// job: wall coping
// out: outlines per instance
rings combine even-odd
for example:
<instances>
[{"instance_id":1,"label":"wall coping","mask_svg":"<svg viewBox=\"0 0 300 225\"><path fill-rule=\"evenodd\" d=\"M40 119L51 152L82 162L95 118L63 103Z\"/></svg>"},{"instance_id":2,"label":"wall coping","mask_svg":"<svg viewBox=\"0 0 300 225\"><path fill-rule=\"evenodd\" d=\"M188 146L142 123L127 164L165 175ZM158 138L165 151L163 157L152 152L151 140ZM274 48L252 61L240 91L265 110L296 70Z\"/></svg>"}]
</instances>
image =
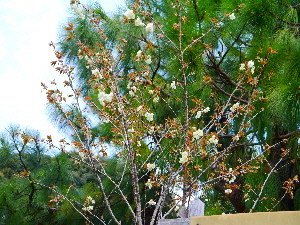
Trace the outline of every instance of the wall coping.
<instances>
[{"instance_id":1,"label":"wall coping","mask_svg":"<svg viewBox=\"0 0 300 225\"><path fill-rule=\"evenodd\" d=\"M279 211L277 212L265 212L247 213L233 214L217 215L198 217L190 217L190 225L300 225L300 211Z\"/></svg>"}]
</instances>

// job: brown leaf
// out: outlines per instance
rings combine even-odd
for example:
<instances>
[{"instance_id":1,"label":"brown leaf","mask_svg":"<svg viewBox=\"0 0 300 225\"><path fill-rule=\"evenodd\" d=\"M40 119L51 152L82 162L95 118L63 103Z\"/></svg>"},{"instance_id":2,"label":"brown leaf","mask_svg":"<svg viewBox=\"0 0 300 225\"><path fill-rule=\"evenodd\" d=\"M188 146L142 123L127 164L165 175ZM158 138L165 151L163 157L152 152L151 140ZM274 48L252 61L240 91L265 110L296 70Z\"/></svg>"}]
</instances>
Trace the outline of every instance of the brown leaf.
<instances>
[{"instance_id":1,"label":"brown leaf","mask_svg":"<svg viewBox=\"0 0 300 225\"><path fill-rule=\"evenodd\" d=\"M22 178L29 176L30 175L30 171L29 173L28 171L24 169L24 170L21 174L22 176L20 177L24 177Z\"/></svg>"},{"instance_id":2,"label":"brown leaf","mask_svg":"<svg viewBox=\"0 0 300 225\"><path fill-rule=\"evenodd\" d=\"M29 138L27 136L23 135L22 136L22 137L24 145L25 145L29 142Z\"/></svg>"}]
</instances>

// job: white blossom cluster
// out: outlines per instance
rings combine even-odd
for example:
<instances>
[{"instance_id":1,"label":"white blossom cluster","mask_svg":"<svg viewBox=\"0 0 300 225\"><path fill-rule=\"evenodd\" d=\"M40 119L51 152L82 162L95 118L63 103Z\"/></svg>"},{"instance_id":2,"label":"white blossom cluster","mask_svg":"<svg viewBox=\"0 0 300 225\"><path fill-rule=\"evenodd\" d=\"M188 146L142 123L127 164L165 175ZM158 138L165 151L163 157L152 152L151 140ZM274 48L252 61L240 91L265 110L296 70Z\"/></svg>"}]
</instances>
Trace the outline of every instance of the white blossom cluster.
<instances>
[{"instance_id":1,"label":"white blossom cluster","mask_svg":"<svg viewBox=\"0 0 300 225\"><path fill-rule=\"evenodd\" d=\"M201 117L202 113L202 111L197 111L197 113L195 117L197 119Z\"/></svg>"},{"instance_id":2,"label":"white blossom cluster","mask_svg":"<svg viewBox=\"0 0 300 225\"><path fill-rule=\"evenodd\" d=\"M150 205L156 205L156 202L152 199L148 202L146 202Z\"/></svg>"},{"instance_id":3,"label":"white blossom cluster","mask_svg":"<svg viewBox=\"0 0 300 225\"><path fill-rule=\"evenodd\" d=\"M232 106L230 109L231 112L234 112L240 105L240 103L238 102L233 105Z\"/></svg>"},{"instance_id":4,"label":"white blossom cluster","mask_svg":"<svg viewBox=\"0 0 300 225\"><path fill-rule=\"evenodd\" d=\"M137 90L136 86L133 86L128 89L130 89L129 94L130 96L134 96L136 91L137 91Z\"/></svg>"},{"instance_id":5,"label":"white blossom cluster","mask_svg":"<svg viewBox=\"0 0 300 225\"><path fill-rule=\"evenodd\" d=\"M232 20L236 19L235 14L233 13L229 15L229 18Z\"/></svg>"},{"instance_id":6,"label":"white blossom cluster","mask_svg":"<svg viewBox=\"0 0 300 225\"><path fill-rule=\"evenodd\" d=\"M208 140L210 144L218 145L216 144L218 144L218 140L215 135L213 135L208 139L210 140Z\"/></svg>"},{"instance_id":7,"label":"white blossom cluster","mask_svg":"<svg viewBox=\"0 0 300 225\"><path fill-rule=\"evenodd\" d=\"M156 168L156 164L154 163L150 164L152 163L148 163L147 166L148 171L150 171Z\"/></svg>"},{"instance_id":8,"label":"white blossom cluster","mask_svg":"<svg viewBox=\"0 0 300 225\"><path fill-rule=\"evenodd\" d=\"M246 70L247 68L251 70L250 71L253 75L255 71L254 61L250 60L252 61L245 62L247 63L242 63L240 64L240 68L238 69L242 70Z\"/></svg>"},{"instance_id":9,"label":"white blossom cluster","mask_svg":"<svg viewBox=\"0 0 300 225\"><path fill-rule=\"evenodd\" d=\"M133 11L134 10L128 9L127 10L124 14L125 17L130 20L134 20L135 19L135 15ZM148 23L145 28L146 32L150 32L150 33L154 32L154 24L152 23ZM134 22L135 26L145 26L145 22L144 24L141 19L138 16L137 18Z\"/></svg>"},{"instance_id":10,"label":"white blossom cluster","mask_svg":"<svg viewBox=\"0 0 300 225\"><path fill-rule=\"evenodd\" d=\"M85 55L84 58L87 62L88 65L85 67L88 69L90 69L90 66L94 64L94 62L92 58L87 55ZM83 55L81 55L80 54L79 59L83 59Z\"/></svg>"},{"instance_id":11,"label":"white blossom cluster","mask_svg":"<svg viewBox=\"0 0 300 225\"><path fill-rule=\"evenodd\" d=\"M109 94L108 94L105 92L100 90L98 95L98 99L101 105L103 106L107 105L105 104L111 102L113 98L113 94L112 92Z\"/></svg>"},{"instance_id":12,"label":"white blossom cluster","mask_svg":"<svg viewBox=\"0 0 300 225\"><path fill-rule=\"evenodd\" d=\"M95 65L96 61L97 63L97 58L101 58L100 53L96 53L94 57L86 55L81 54L81 50L79 50L78 53L78 58L82 60L83 59L85 59L87 64L86 67L86 68L91 70L92 75L96 77L95 78L99 80L99 79L103 79L103 76L101 72Z\"/></svg>"},{"instance_id":13,"label":"white blossom cluster","mask_svg":"<svg viewBox=\"0 0 300 225\"><path fill-rule=\"evenodd\" d=\"M152 113L146 112L145 115L146 119L150 122L153 121L154 114Z\"/></svg>"},{"instance_id":14,"label":"white blossom cluster","mask_svg":"<svg viewBox=\"0 0 300 225\"><path fill-rule=\"evenodd\" d=\"M210 111L210 107L206 107L203 111L205 113L209 112Z\"/></svg>"},{"instance_id":15,"label":"white blossom cluster","mask_svg":"<svg viewBox=\"0 0 300 225\"><path fill-rule=\"evenodd\" d=\"M147 25L145 25L139 17L137 17L137 18L134 22L135 26L146 26L145 28L145 31L151 33L155 32L154 31L154 24L152 23L147 23ZM143 55L142 50L139 50L136 55L136 61L141 61L139 60L144 59L144 62L149 65L150 64L152 63L152 57L149 55ZM130 20L134 20L136 17L133 11L134 10L128 9L127 10L124 14L125 17ZM130 91L129 93L132 97L134 95L134 91ZM157 102L158 102L159 98L157 98L152 101Z\"/></svg>"},{"instance_id":16,"label":"white blossom cluster","mask_svg":"<svg viewBox=\"0 0 300 225\"><path fill-rule=\"evenodd\" d=\"M82 208L83 211L92 211L94 208L94 206L89 204L95 204L95 200L92 199L92 197L88 196L85 201L85 205L88 205Z\"/></svg>"},{"instance_id":17,"label":"white blossom cluster","mask_svg":"<svg viewBox=\"0 0 300 225\"><path fill-rule=\"evenodd\" d=\"M151 56L149 55L147 55L145 60L146 64L151 64L152 62Z\"/></svg>"},{"instance_id":18,"label":"white blossom cluster","mask_svg":"<svg viewBox=\"0 0 300 225\"><path fill-rule=\"evenodd\" d=\"M230 177L229 175L229 177L225 177L224 180L229 183L230 183L230 184L234 182L236 178L236 176L232 174L233 170L232 172L232 168L229 168Z\"/></svg>"},{"instance_id":19,"label":"white blossom cluster","mask_svg":"<svg viewBox=\"0 0 300 225\"><path fill-rule=\"evenodd\" d=\"M133 97L133 95L134 97L137 90L137 87L132 84L134 83L130 82L127 84L127 88L129 89L129 95ZM139 81L139 77L138 77L134 80L136 80L137 83Z\"/></svg>"},{"instance_id":20,"label":"white blossom cluster","mask_svg":"<svg viewBox=\"0 0 300 225\"><path fill-rule=\"evenodd\" d=\"M104 78L103 77L99 70L96 68L93 70L91 70L92 74L100 79Z\"/></svg>"},{"instance_id":21,"label":"white blossom cluster","mask_svg":"<svg viewBox=\"0 0 300 225\"><path fill-rule=\"evenodd\" d=\"M161 175L161 170L158 166L157 168L156 166L153 162L153 164L148 163L147 166L148 171L154 170L156 168L154 175L157 176ZM155 182L150 179L149 178L145 184L145 186L149 187L147 188L150 189L151 189L153 185Z\"/></svg>"},{"instance_id":22,"label":"white blossom cluster","mask_svg":"<svg viewBox=\"0 0 300 225\"><path fill-rule=\"evenodd\" d=\"M233 192L232 191L231 189L226 189L225 192L225 194L229 194Z\"/></svg>"},{"instance_id":23,"label":"white blossom cluster","mask_svg":"<svg viewBox=\"0 0 300 225\"><path fill-rule=\"evenodd\" d=\"M137 62L142 56L142 50L139 50L136 55L137 59L138 57Z\"/></svg>"},{"instance_id":24,"label":"white blossom cluster","mask_svg":"<svg viewBox=\"0 0 300 225\"><path fill-rule=\"evenodd\" d=\"M188 155L189 155L187 151L185 151L181 153L181 156L183 157L180 158L179 163L183 164L187 162L188 162Z\"/></svg>"},{"instance_id":25,"label":"white blossom cluster","mask_svg":"<svg viewBox=\"0 0 300 225\"><path fill-rule=\"evenodd\" d=\"M128 128L128 132L133 133L134 132L134 128L130 128L129 130Z\"/></svg>"},{"instance_id":26,"label":"white blossom cluster","mask_svg":"<svg viewBox=\"0 0 300 225\"><path fill-rule=\"evenodd\" d=\"M143 59L143 57L146 64L151 64L152 62L152 57L149 55L143 55L143 54L142 50L139 50L136 54L136 61L139 61Z\"/></svg>"},{"instance_id":27,"label":"white blossom cluster","mask_svg":"<svg viewBox=\"0 0 300 225\"><path fill-rule=\"evenodd\" d=\"M159 99L161 99L157 96L153 98L153 102L155 103L159 102Z\"/></svg>"},{"instance_id":28,"label":"white blossom cluster","mask_svg":"<svg viewBox=\"0 0 300 225\"><path fill-rule=\"evenodd\" d=\"M152 23L148 23L146 26L145 30L148 32L152 33L153 31L154 33L154 24Z\"/></svg>"},{"instance_id":29,"label":"white blossom cluster","mask_svg":"<svg viewBox=\"0 0 300 225\"><path fill-rule=\"evenodd\" d=\"M71 4L71 7L74 11L81 19L85 19L85 17L81 10L80 10L76 4Z\"/></svg>"},{"instance_id":30,"label":"white blossom cluster","mask_svg":"<svg viewBox=\"0 0 300 225\"><path fill-rule=\"evenodd\" d=\"M135 26L145 26L145 25L139 17L135 20Z\"/></svg>"},{"instance_id":31,"label":"white blossom cluster","mask_svg":"<svg viewBox=\"0 0 300 225\"><path fill-rule=\"evenodd\" d=\"M170 86L171 86L172 89L176 89L176 82L174 81L172 81Z\"/></svg>"},{"instance_id":32,"label":"white blossom cluster","mask_svg":"<svg viewBox=\"0 0 300 225\"><path fill-rule=\"evenodd\" d=\"M137 112L141 111L143 108L143 106L141 105L136 108Z\"/></svg>"},{"instance_id":33,"label":"white blossom cluster","mask_svg":"<svg viewBox=\"0 0 300 225\"><path fill-rule=\"evenodd\" d=\"M133 11L134 10L127 9L127 10L124 14L124 16L128 18L129 19L135 19L135 15Z\"/></svg>"},{"instance_id":34,"label":"white blossom cluster","mask_svg":"<svg viewBox=\"0 0 300 225\"><path fill-rule=\"evenodd\" d=\"M147 179L149 180L144 184L149 188L147 189L151 189L153 185L153 181L152 183L151 179Z\"/></svg>"},{"instance_id":35,"label":"white blossom cluster","mask_svg":"<svg viewBox=\"0 0 300 225\"><path fill-rule=\"evenodd\" d=\"M206 113L210 111L210 107L206 107L205 109L197 111L197 113L195 117L197 119L201 117L202 113Z\"/></svg>"},{"instance_id":36,"label":"white blossom cluster","mask_svg":"<svg viewBox=\"0 0 300 225\"><path fill-rule=\"evenodd\" d=\"M193 138L197 140L201 138L203 135L203 130L199 129L194 132L193 133Z\"/></svg>"},{"instance_id":37,"label":"white blossom cluster","mask_svg":"<svg viewBox=\"0 0 300 225\"><path fill-rule=\"evenodd\" d=\"M92 211L94 208L94 206L85 206L87 207L83 207L82 210L85 211Z\"/></svg>"}]
</instances>

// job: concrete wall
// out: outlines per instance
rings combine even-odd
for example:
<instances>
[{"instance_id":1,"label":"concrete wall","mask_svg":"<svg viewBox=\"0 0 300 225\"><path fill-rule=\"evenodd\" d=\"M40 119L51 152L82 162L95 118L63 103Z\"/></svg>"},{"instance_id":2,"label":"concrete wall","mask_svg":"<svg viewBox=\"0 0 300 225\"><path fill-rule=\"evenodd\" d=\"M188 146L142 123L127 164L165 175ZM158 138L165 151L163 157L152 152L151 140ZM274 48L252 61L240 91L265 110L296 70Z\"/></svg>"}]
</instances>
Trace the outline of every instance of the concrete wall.
<instances>
[{"instance_id":1,"label":"concrete wall","mask_svg":"<svg viewBox=\"0 0 300 225\"><path fill-rule=\"evenodd\" d=\"M205 204L199 199L195 199L190 202L189 208L188 208L184 206L179 210L178 215L179 217L183 217L182 218L174 219L162 219L158 221L158 225L189 225L190 223L190 217L195 217L204 216L204 210Z\"/></svg>"},{"instance_id":2,"label":"concrete wall","mask_svg":"<svg viewBox=\"0 0 300 225\"><path fill-rule=\"evenodd\" d=\"M189 225L190 223L190 219L186 218L180 218L176 219L163 219L158 221L158 225Z\"/></svg>"},{"instance_id":3,"label":"concrete wall","mask_svg":"<svg viewBox=\"0 0 300 225\"><path fill-rule=\"evenodd\" d=\"M300 211L284 211L282 212L264 212L252 213L232 214L220 215L214 216L194 217L190 218L190 225L300 225Z\"/></svg>"}]
</instances>

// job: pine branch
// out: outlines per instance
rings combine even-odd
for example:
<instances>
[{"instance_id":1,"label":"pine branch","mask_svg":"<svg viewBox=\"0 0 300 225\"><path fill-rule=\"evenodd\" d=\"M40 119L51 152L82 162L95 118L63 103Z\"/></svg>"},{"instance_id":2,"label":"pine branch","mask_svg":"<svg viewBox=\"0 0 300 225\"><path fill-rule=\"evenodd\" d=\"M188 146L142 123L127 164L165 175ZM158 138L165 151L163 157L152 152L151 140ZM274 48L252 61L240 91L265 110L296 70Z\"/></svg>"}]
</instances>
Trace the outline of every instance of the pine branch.
<instances>
[{"instance_id":1,"label":"pine branch","mask_svg":"<svg viewBox=\"0 0 300 225\"><path fill-rule=\"evenodd\" d=\"M246 91L246 89L238 84L239 83L234 82L228 74L220 68L220 63L217 63L213 53L211 50L208 50L209 54L212 57L208 57L212 64L213 65L206 65L208 66L215 69L215 71L219 74L221 78L223 78L227 81L234 86L239 88L245 91Z\"/></svg>"},{"instance_id":2,"label":"pine branch","mask_svg":"<svg viewBox=\"0 0 300 225\"><path fill-rule=\"evenodd\" d=\"M221 59L217 65L219 67L220 65L224 60L226 56L232 48L237 41L239 40L246 25L246 23L245 23L240 31L232 43L231 46L228 47L226 51L223 55Z\"/></svg>"},{"instance_id":3,"label":"pine branch","mask_svg":"<svg viewBox=\"0 0 300 225\"><path fill-rule=\"evenodd\" d=\"M267 8L265 7L263 8L271 14L271 16L272 16L278 20L285 23L290 25L299 27L300 25L300 23L295 23L288 21L285 20L276 15ZM297 6L299 5L298 3Z\"/></svg>"},{"instance_id":4,"label":"pine branch","mask_svg":"<svg viewBox=\"0 0 300 225\"><path fill-rule=\"evenodd\" d=\"M225 91L216 84L215 81L212 80L210 81L217 90L230 97L233 99L234 99L243 103L248 104L249 102L243 99L241 99L237 97L236 97L229 93Z\"/></svg>"},{"instance_id":5,"label":"pine branch","mask_svg":"<svg viewBox=\"0 0 300 225\"><path fill-rule=\"evenodd\" d=\"M296 134L300 133L300 129L295 131L294 131L284 135L279 136L280 139L285 139L290 137Z\"/></svg>"},{"instance_id":6,"label":"pine branch","mask_svg":"<svg viewBox=\"0 0 300 225\"><path fill-rule=\"evenodd\" d=\"M300 6L300 3L297 4L293 6L289 6L292 8L295 8L299 6Z\"/></svg>"}]
</instances>

